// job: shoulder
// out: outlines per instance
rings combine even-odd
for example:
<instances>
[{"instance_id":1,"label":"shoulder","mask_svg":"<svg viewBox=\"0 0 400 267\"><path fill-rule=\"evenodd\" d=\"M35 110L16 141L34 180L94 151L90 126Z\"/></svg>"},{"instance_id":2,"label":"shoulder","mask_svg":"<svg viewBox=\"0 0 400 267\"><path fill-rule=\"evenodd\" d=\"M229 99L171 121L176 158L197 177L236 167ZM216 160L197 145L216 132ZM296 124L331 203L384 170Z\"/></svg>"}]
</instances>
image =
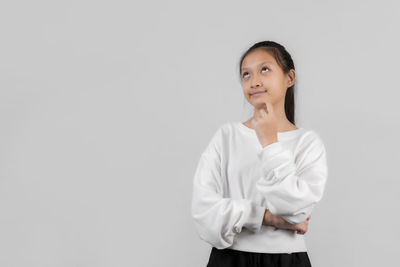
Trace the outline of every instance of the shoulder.
<instances>
[{"instance_id":1,"label":"shoulder","mask_svg":"<svg viewBox=\"0 0 400 267\"><path fill-rule=\"evenodd\" d=\"M311 129L304 129L304 127L302 133L299 137L298 144L298 149L305 150L316 150L325 152L326 148L325 143L321 135L317 130Z\"/></svg>"},{"instance_id":2,"label":"shoulder","mask_svg":"<svg viewBox=\"0 0 400 267\"><path fill-rule=\"evenodd\" d=\"M221 141L228 136L229 136L234 129L235 125L235 122L229 121L221 124L215 129L212 138L212 140L217 141Z\"/></svg>"},{"instance_id":3,"label":"shoulder","mask_svg":"<svg viewBox=\"0 0 400 267\"><path fill-rule=\"evenodd\" d=\"M321 135L318 131L310 129L312 130L304 130L294 152L296 158L295 160L299 167L299 174L306 170L313 165L314 170L316 167L320 173L327 174L328 168L328 158L325 144Z\"/></svg>"},{"instance_id":4,"label":"shoulder","mask_svg":"<svg viewBox=\"0 0 400 267\"><path fill-rule=\"evenodd\" d=\"M202 154L215 153L215 152L219 153L223 144L224 140L228 137L234 126L232 122L225 122L214 128L214 129L211 135L211 137L206 148Z\"/></svg>"}]
</instances>

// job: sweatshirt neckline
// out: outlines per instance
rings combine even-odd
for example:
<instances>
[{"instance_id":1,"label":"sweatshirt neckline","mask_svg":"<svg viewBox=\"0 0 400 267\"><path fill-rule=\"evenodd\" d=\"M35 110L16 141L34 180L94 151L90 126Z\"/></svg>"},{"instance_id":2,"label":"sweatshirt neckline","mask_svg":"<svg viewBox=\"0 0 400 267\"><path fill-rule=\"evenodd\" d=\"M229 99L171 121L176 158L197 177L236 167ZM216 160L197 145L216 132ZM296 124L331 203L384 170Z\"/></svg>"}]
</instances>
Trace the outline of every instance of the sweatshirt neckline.
<instances>
[{"instance_id":1,"label":"sweatshirt neckline","mask_svg":"<svg viewBox=\"0 0 400 267\"><path fill-rule=\"evenodd\" d=\"M296 136L296 135L304 129L303 127L298 127L297 129L293 130L286 131L282 132L277 132L279 138L288 138ZM250 128L245 125L240 121L237 121L236 123L239 127L239 128L248 133L256 135L256 131L254 129Z\"/></svg>"}]
</instances>

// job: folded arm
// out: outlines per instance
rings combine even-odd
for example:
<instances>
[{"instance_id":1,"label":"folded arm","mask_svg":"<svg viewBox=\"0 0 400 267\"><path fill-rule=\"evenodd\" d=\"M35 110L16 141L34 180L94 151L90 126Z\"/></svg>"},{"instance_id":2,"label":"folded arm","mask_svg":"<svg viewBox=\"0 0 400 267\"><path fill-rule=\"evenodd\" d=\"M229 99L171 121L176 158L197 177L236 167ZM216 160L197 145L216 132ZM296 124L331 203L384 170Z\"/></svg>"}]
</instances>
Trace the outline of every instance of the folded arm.
<instances>
[{"instance_id":1,"label":"folded arm","mask_svg":"<svg viewBox=\"0 0 400 267\"><path fill-rule=\"evenodd\" d=\"M314 135L303 142L308 142L303 145L297 160L297 165L295 162L295 158L291 150L284 148L283 144L279 141L268 145L257 154L261 164L262 175L256 184L256 188L264 198L268 208L273 214L281 217L290 223L297 224L305 221L312 211L317 202L322 198L328 175L326 152L324 145L318 136Z\"/></svg>"}]
</instances>

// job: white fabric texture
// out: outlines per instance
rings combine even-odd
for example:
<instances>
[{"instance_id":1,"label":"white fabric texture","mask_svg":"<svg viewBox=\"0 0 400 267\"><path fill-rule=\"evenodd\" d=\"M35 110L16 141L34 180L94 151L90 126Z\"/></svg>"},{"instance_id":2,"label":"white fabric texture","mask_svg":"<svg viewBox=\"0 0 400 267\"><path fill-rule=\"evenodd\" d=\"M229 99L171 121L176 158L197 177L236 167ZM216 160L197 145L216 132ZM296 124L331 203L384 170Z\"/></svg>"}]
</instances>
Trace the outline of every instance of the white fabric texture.
<instances>
[{"instance_id":1,"label":"white fabric texture","mask_svg":"<svg viewBox=\"0 0 400 267\"><path fill-rule=\"evenodd\" d=\"M278 142L270 144L263 148L259 142L255 130L247 127L240 122L227 122L219 127L201 155L194 175L191 213L198 234L200 238L218 249L229 248L245 251L269 253L286 253L307 251L304 236L290 230L278 229L272 226L262 225L264 214L268 208L274 215L280 216L290 223L297 224L305 220L312 212L315 206L322 198L326 185L328 174L326 151L324 144L320 137L315 131L302 128L284 132L278 132Z\"/></svg>"}]
</instances>

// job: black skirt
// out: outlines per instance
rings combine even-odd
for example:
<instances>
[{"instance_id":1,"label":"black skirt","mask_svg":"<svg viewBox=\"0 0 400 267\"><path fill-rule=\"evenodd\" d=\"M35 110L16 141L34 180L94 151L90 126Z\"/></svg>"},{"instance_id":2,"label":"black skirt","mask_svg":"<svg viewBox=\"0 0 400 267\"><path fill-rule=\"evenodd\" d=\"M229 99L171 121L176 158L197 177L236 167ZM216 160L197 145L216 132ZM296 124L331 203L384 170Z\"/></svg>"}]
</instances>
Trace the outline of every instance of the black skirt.
<instances>
[{"instance_id":1,"label":"black skirt","mask_svg":"<svg viewBox=\"0 0 400 267\"><path fill-rule=\"evenodd\" d=\"M279 253L263 253L251 252L235 250L228 248L223 249L219 249L212 247L208 263L206 267L310 267L312 266L309 258L307 252Z\"/></svg>"}]
</instances>

